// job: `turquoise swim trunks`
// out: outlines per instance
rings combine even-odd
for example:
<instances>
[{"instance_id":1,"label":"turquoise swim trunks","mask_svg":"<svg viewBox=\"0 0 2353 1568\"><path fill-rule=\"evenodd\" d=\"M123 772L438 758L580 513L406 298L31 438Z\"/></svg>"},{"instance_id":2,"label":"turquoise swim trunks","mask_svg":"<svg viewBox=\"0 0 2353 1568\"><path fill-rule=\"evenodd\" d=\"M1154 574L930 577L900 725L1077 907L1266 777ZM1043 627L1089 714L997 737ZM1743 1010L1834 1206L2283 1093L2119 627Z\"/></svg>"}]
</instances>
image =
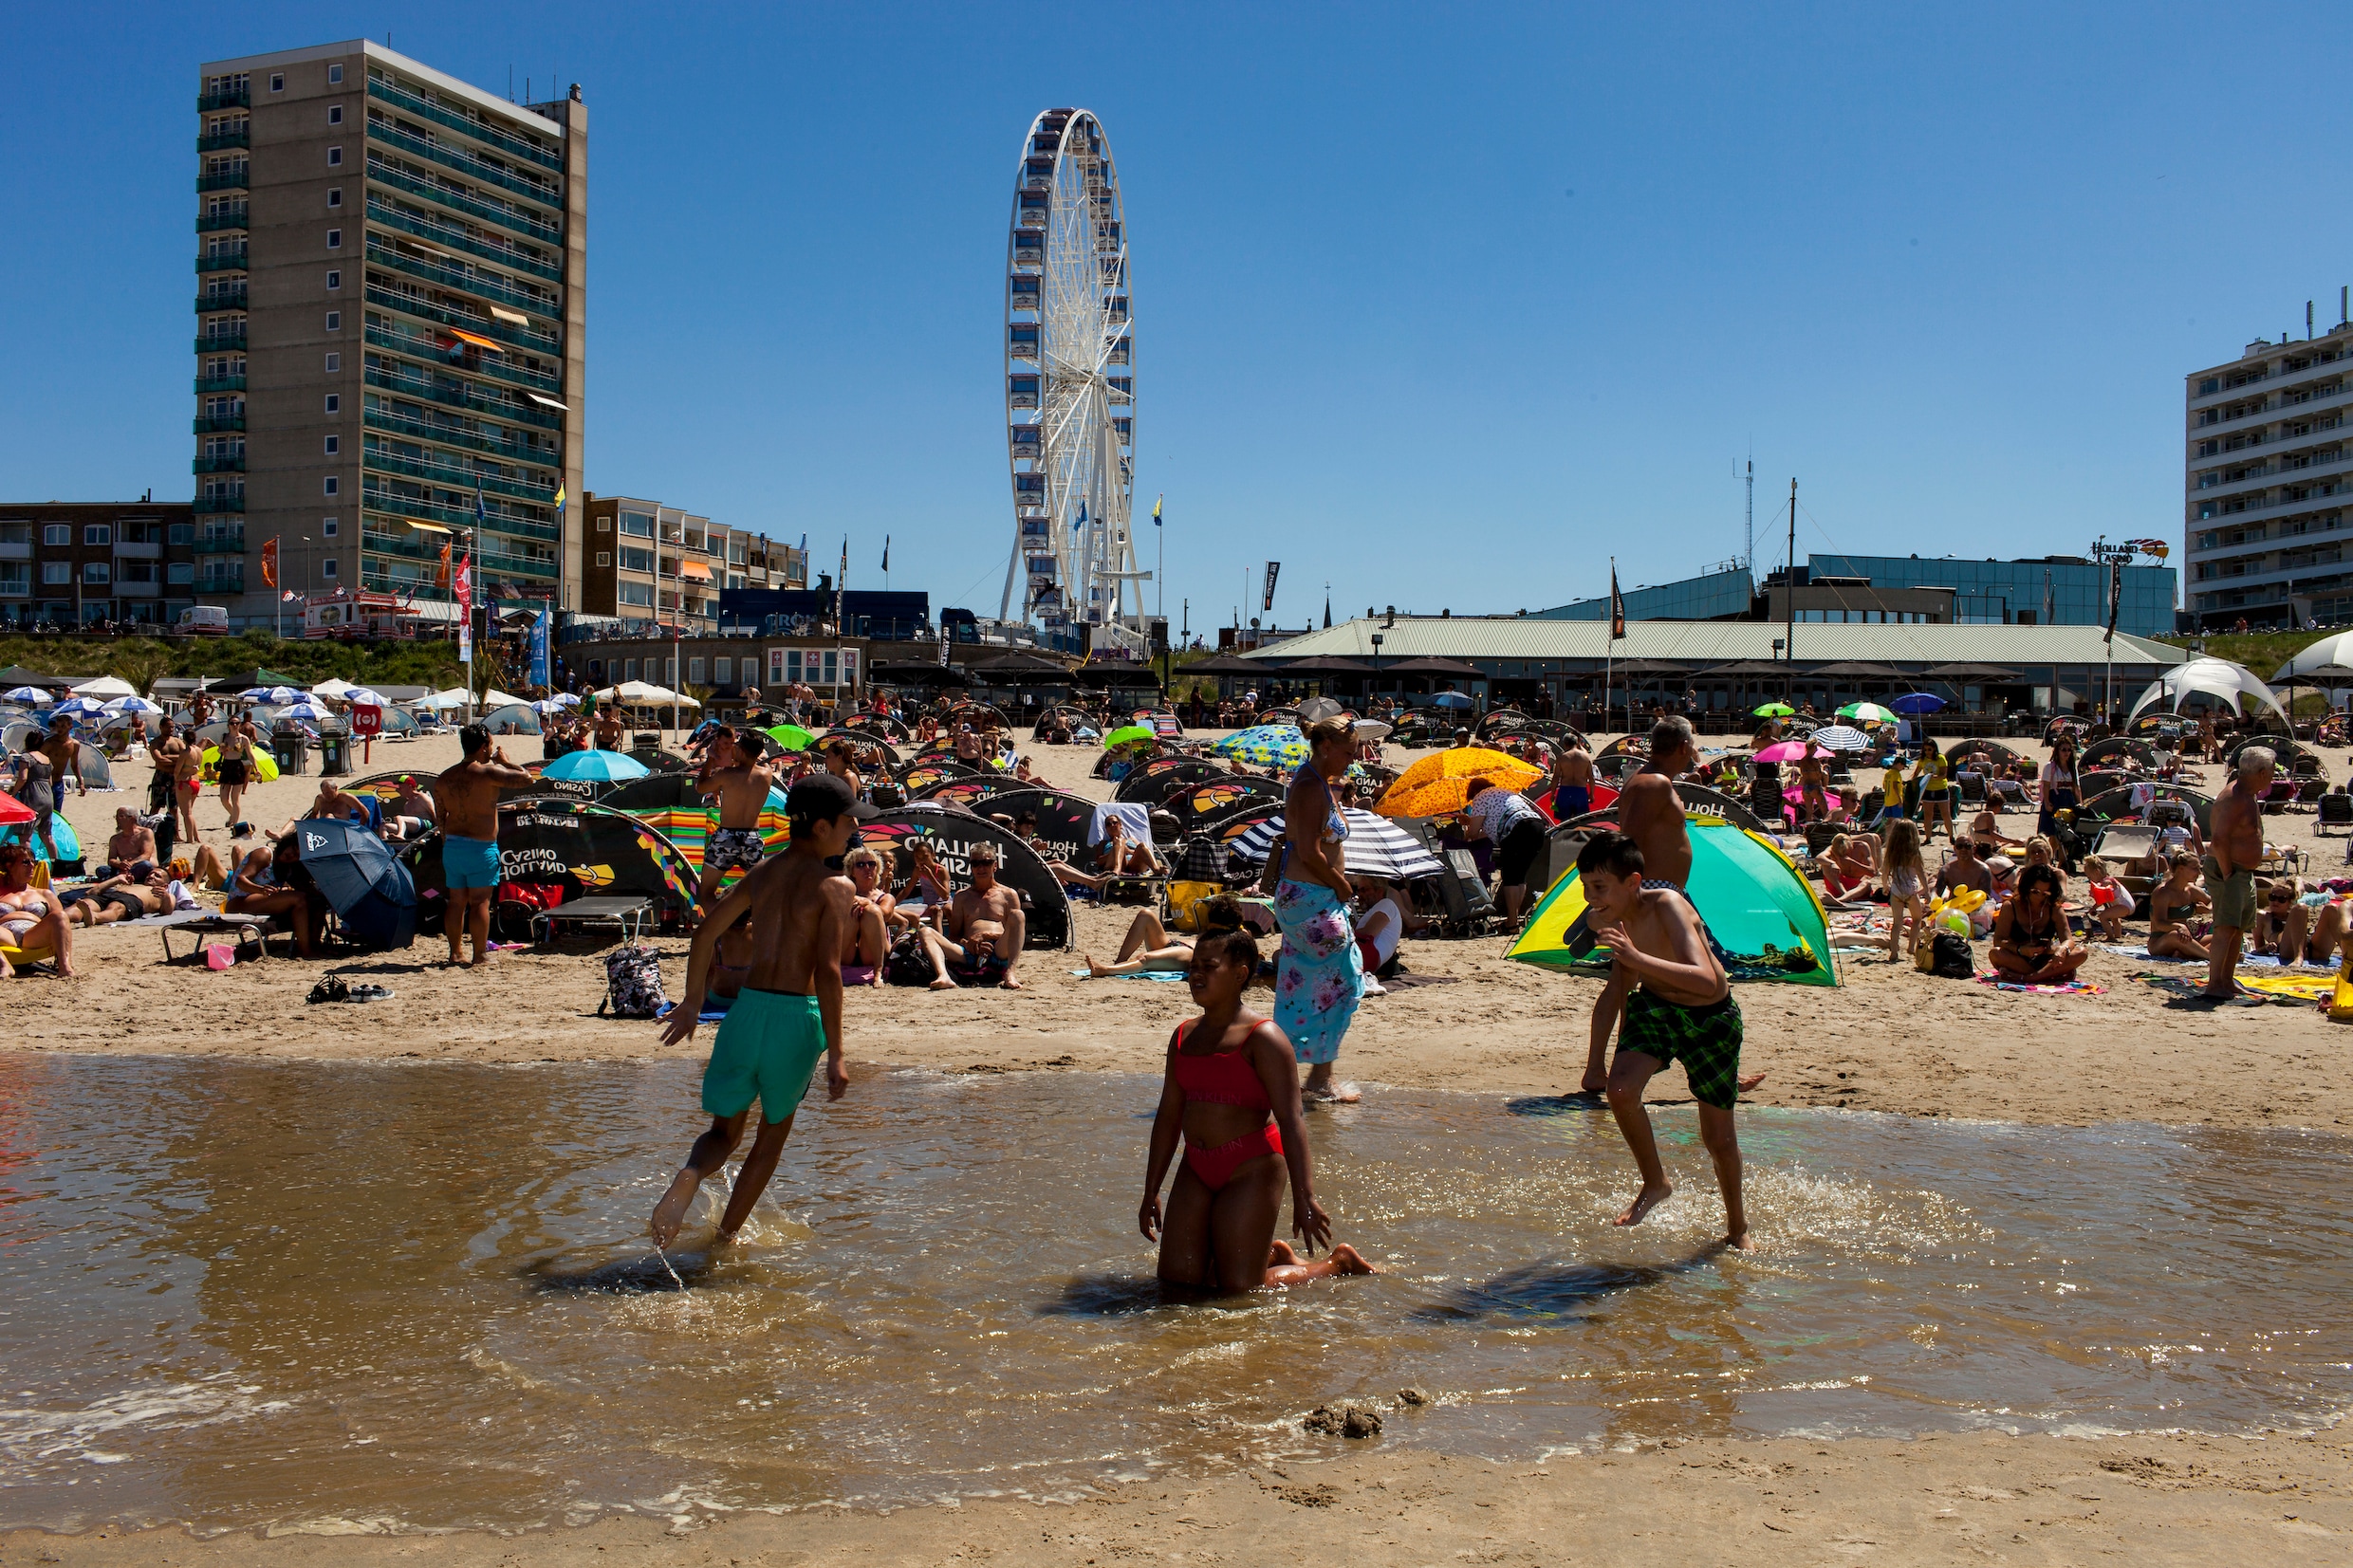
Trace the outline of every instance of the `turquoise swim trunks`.
<instances>
[{"instance_id":1,"label":"turquoise swim trunks","mask_svg":"<svg viewBox=\"0 0 2353 1568\"><path fill-rule=\"evenodd\" d=\"M817 998L748 987L740 989L720 1026L702 1081L702 1107L714 1117L731 1118L746 1111L757 1098L766 1123L776 1124L792 1116L804 1097L817 1063L825 1052L825 1038Z\"/></svg>"}]
</instances>

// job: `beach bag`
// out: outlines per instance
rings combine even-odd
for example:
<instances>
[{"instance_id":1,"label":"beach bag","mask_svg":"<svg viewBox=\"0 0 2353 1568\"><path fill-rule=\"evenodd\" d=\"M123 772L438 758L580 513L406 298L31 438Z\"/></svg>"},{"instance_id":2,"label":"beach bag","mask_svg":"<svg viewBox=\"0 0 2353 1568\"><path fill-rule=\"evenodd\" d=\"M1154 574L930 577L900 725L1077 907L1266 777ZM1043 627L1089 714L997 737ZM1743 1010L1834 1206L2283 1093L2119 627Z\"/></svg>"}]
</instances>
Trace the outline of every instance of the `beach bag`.
<instances>
[{"instance_id":1,"label":"beach bag","mask_svg":"<svg viewBox=\"0 0 2353 1568\"><path fill-rule=\"evenodd\" d=\"M1940 932L1934 936L1931 946L1930 972L1939 977L1955 979L1973 979L1975 974L1973 950L1967 939L1954 932Z\"/></svg>"},{"instance_id":2,"label":"beach bag","mask_svg":"<svg viewBox=\"0 0 2353 1568\"><path fill-rule=\"evenodd\" d=\"M1222 882L1180 880L1169 883L1167 897L1171 916L1168 923L1171 929L1193 932L1200 929L1201 904L1226 892Z\"/></svg>"},{"instance_id":3,"label":"beach bag","mask_svg":"<svg viewBox=\"0 0 2353 1568\"><path fill-rule=\"evenodd\" d=\"M620 947L606 957L607 995L599 1006L598 1015L632 1019L654 1019L669 1005L661 976L658 954L652 947L639 943Z\"/></svg>"},{"instance_id":4,"label":"beach bag","mask_svg":"<svg viewBox=\"0 0 2353 1568\"><path fill-rule=\"evenodd\" d=\"M882 973L885 984L897 987L927 987L936 977L918 933L913 930L900 934L886 958Z\"/></svg>"}]
</instances>

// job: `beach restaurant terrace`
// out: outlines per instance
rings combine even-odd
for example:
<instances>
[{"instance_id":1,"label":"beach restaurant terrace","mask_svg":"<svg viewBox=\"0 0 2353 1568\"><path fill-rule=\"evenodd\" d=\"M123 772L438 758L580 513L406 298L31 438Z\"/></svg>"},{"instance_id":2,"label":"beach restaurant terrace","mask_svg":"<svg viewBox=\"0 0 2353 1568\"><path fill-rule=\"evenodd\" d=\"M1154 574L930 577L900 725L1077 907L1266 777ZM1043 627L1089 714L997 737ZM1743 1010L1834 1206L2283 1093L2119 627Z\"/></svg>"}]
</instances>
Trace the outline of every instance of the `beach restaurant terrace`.
<instances>
[{"instance_id":1,"label":"beach restaurant terrace","mask_svg":"<svg viewBox=\"0 0 2353 1568\"><path fill-rule=\"evenodd\" d=\"M1390 694L1413 705L1451 687L1487 704L1600 714L1605 692L1611 712L1645 714L1656 702L1680 709L1687 693L1695 699L1702 727L1717 733L1742 728L1754 706L1782 699L1826 713L1845 704L1918 692L1939 696L1948 707L1928 723L1933 732L1969 732L2014 715L2086 712L2103 705L2112 677L2117 702L2126 704L2161 673L2190 656L2179 648L2119 633L2110 651L2100 626L1800 623L1791 659L1785 624L1760 621L1634 621L1614 643L1606 621L1541 620L1529 618L1401 618L1355 619L1240 656L1287 687L1360 699ZM1436 678L1425 673L1435 659L1477 674Z\"/></svg>"}]
</instances>

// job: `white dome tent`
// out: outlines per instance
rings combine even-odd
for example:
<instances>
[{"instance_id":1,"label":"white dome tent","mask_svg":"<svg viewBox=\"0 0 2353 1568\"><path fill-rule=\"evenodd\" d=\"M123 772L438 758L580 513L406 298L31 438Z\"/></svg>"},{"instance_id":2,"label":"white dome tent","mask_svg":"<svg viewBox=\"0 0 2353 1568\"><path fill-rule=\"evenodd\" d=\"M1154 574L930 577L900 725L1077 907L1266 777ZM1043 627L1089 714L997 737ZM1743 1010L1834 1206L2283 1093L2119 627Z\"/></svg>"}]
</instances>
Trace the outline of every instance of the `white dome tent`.
<instances>
[{"instance_id":1,"label":"white dome tent","mask_svg":"<svg viewBox=\"0 0 2353 1568\"><path fill-rule=\"evenodd\" d=\"M2131 710L2131 717L2158 705L2177 712L2192 695L2204 694L2238 712L2240 697L2251 697L2278 716L2284 729L2288 727L2288 714L2268 687L2249 670L2232 661L2211 656L2191 659L2162 674L2143 692Z\"/></svg>"}]
</instances>

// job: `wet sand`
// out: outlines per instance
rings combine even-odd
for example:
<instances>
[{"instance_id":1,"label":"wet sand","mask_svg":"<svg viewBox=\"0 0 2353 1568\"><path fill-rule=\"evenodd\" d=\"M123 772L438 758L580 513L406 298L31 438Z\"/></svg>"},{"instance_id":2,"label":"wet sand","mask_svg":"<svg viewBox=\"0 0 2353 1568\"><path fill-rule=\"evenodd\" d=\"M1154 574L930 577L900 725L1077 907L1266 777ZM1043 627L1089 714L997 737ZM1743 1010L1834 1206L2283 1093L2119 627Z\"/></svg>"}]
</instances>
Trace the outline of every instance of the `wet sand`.
<instances>
[{"instance_id":1,"label":"wet sand","mask_svg":"<svg viewBox=\"0 0 2353 1568\"><path fill-rule=\"evenodd\" d=\"M483 1560L596 1549L683 1561L943 1561L998 1558L1091 1564L1149 1555L1216 1560L1571 1560L1630 1550L1660 1562L2087 1559L2126 1550L2155 1562L2209 1559L2224 1541L2298 1560L2352 1560L2353 1475L2344 1437L1948 1437L1908 1442L1703 1441L1655 1452L1501 1465L1399 1455L1333 1438L1334 1464L1172 1478L1066 1507L993 1502L868 1517L745 1517L681 1538L646 1520L517 1539L462 1536L334 1542L338 1558ZM2123 959L2096 953L2084 970L2107 994L2042 998L1934 979L1874 960L1846 961L1843 987L1744 987L1751 1066L1769 1070L1757 1102L2069 1124L2120 1120L2344 1130L2353 1050L2318 1011L2277 1007L2177 1011ZM221 974L160 969L153 929L83 933L79 982L21 982L15 1049L217 1054L267 1058L488 1061L628 1060L660 1055L651 1024L595 1020L603 969L595 945L500 955L488 974L441 968L438 939L402 954L328 967L275 958ZM1502 941L1408 943L1408 966L1441 982L1366 1002L1342 1061L1375 1102L1382 1083L1537 1094L1574 1088L1596 984L1505 962ZM1181 987L1143 981L1076 981L1077 953L1025 955L1025 992L854 992L847 1012L853 1072L906 1063L973 1072L1150 1070L1184 1005ZM177 1532L0 1537L0 1563L173 1561L235 1548L315 1560L319 1540L192 1542ZM96 851L117 802L144 800L144 766L118 766L125 793L69 799L66 815ZM319 1010L301 999L326 968L392 986L392 1004ZM272 825L301 809L316 780L287 779L256 791L246 814ZM379 746L375 766L433 771L455 759L454 742ZM1131 911L1080 908L1079 943L1108 956ZM1089 792L1088 753L1039 747L1031 753L1053 782ZM2312 843L2312 817L2267 818L2271 838ZM674 995L683 975L684 941L660 942ZM216 798L198 806L208 840L225 847ZM2342 840L2318 840L2320 875L2343 864ZM1654 1098L1680 1099L1681 1079L1667 1074Z\"/></svg>"}]
</instances>

